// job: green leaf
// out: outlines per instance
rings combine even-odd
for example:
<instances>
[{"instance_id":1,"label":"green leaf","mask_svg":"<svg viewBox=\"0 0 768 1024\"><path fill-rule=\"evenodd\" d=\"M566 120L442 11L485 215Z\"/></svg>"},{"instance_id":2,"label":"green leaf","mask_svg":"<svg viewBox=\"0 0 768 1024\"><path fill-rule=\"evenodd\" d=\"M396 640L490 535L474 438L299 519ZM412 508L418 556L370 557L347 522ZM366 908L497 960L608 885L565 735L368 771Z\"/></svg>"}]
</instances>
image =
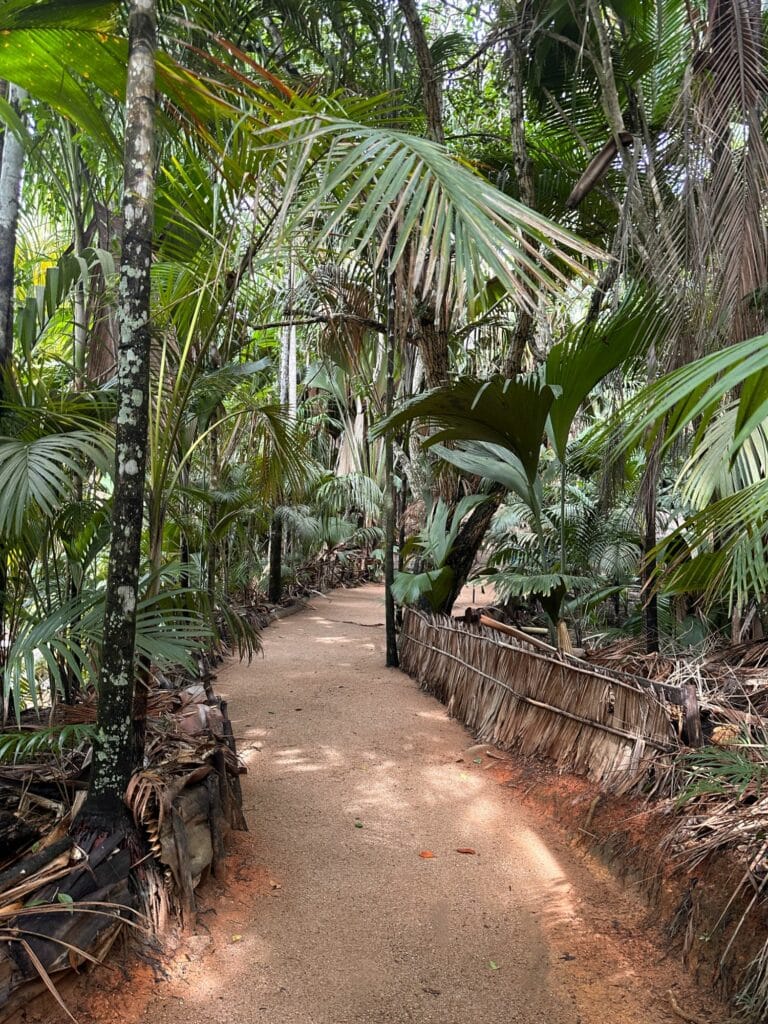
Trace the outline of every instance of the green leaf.
<instances>
[{"instance_id":1,"label":"green leaf","mask_svg":"<svg viewBox=\"0 0 768 1024\"><path fill-rule=\"evenodd\" d=\"M92 462L106 472L111 464L111 440L108 435L79 430L66 433L50 434L30 439L0 436L0 533L17 535L21 532L24 518L31 507L36 507L45 516L52 517L72 492L73 478L86 476Z\"/></svg>"},{"instance_id":2,"label":"green leaf","mask_svg":"<svg viewBox=\"0 0 768 1024\"><path fill-rule=\"evenodd\" d=\"M125 41L88 30L65 28L10 28L3 22L0 8L0 77L13 82L75 123L106 148L119 155L120 147L101 105L89 91L88 82L98 83L99 88L121 102L124 95L127 48Z\"/></svg>"},{"instance_id":3,"label":"green leaf","mask_svg":"<svg viewBox=\"0 0 768 1024\"><path fill-rule=\"evenodd\" d=\"M547 357L545 371L546 382L560 389L550 411L548 430L554 449L561 463L565 461L568 439L576 414L597 384L636 353L648 340L647 317L653 313L643 303L638 311L633 305L608 319L593 325L572 339L553 345Z\"/></svg>"},{"instance_id":4,"label":"green leaf","mask_svg":"<svg viewBox=\"0 0 768 1024\"><path fill-rule=\"evenodd\" d=\"M429 446L448 440L476 440L507 449L518 459L529 483L533 484L536 478L545 425L557 393L555 388L532 379L509 379L494 377L486 381L464 377L450 384L429 391L406 402L390 416L378 423L371 432L374 437L397 429L416 419L442 428L425 442Z\"/></svg>"},{"instance_id":5,"label":"green leaf","mask_svg":"<svg viewBox=\"0 0 768 1024\"><path fill-rule=\"evenodd\" d=\"M113 26L120 4L113 0L41 0L31 3L26 0L1 0L0 5L0 26L2 30L26 28L56 27L81 28L105 31Z\"/></svg>"},{"instance_id":6,"label":"green leaf","mask_svg":"<svg viewBox=\"0 0 768 1024\"><path fill-rule=\"evenodd\" d=\"M432 446L432 450L445 461L468 473L500 484L529 504L533 502L539 507L541 500L541 487L538 478L532 486L519 459L513 452L501 446L480 441L456 442L456 448L450 448L437 444Z\"/></svg>"},{"instance_id":7,"label":"green leaf","mask_svg":"<svg viewBox=\"0 0 768 1024\"><path fill-rule=\"evenodd\" d=\"M418 605L422 599L426 599L434 611L440 607L450 591L454 576L453 572L448 566L416 574L396 570L392 590L395 600L402 605Z\"/></svg>"}]
</instances>

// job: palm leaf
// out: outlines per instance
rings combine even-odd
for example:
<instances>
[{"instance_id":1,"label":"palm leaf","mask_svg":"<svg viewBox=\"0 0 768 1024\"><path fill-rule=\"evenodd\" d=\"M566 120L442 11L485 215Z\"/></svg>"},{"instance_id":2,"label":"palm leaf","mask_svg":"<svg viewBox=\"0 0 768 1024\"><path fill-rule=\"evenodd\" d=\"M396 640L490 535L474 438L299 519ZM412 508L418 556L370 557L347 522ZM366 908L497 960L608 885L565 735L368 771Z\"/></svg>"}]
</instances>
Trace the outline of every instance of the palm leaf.
<instances>
[{"instance_id":1,"label":"palm leaf","mask_svg":"<svg viewBox=\"0 0 768 1024\"><path fill-rule=\"evenodd\" d=\"M376 424L370 435L374 437L395 430L414 420L425 421L440 428L425 444L432 445L448 440L472 440L500 446L512 452L519 460L529 484L535 481L546 421L556 396L555 388L530 380L513 380L496 377L484 382L473 378L461 378L453 383L432 390L409 400L388 417Z\"/></svg>"},{"instance_id":2,"label":"palm leaf","mask_svg":"<svg viewBox=\"0 0 768 1024\"><path fill-rule=\"evenodd\" d=\"M34 507L47 517L53 516L62 504L72 493L73 479L78 476L82 478L90 471L90 465L95 464L105 472L111 464L111 442L108 436L74 429L68 433L40 436L30 439L0 436L0 534L20 534L27 511Z\"/></svg>"},{"instance_id":3,"label":"palm leaf","mask_svg":"<svg viewBox=\"0 0 768 1024\"><path fill-rule=\"evenodd\" d=\"M467 473L498 483L529 504L533 501L540 507L541 501L541 485L538 479L531 485L520 460L513 452L503 446L481 441L458 441L452 449L439 444L432 445L432 450L442 459Z\"/></svg>"}]
</instances>

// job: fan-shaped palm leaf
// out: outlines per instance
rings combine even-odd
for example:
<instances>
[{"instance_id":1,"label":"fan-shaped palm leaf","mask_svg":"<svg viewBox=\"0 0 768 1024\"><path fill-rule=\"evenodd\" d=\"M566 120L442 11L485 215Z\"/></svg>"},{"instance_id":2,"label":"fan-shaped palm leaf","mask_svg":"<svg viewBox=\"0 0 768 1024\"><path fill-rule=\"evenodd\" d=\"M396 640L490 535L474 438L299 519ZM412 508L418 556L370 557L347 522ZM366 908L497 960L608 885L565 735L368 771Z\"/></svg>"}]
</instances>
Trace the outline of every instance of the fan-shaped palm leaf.
<instances>
[{"instance_id":1,"label":"fan-shaped palm leaf","mask_svg":"<svg viewBox=\"0 0 768 1024\"><path fill-rule=\"evenodd\" d=\"M77 430L66 433L41 436L30 439L9 437L0 437L0 533L17 534L21 532L25 515L34 506L48 517L53 516L65 500L71 495L74 477L84 477L93 463L106 472L111 464L111 442L106 434Z\"/></svg>"}]
</instances>

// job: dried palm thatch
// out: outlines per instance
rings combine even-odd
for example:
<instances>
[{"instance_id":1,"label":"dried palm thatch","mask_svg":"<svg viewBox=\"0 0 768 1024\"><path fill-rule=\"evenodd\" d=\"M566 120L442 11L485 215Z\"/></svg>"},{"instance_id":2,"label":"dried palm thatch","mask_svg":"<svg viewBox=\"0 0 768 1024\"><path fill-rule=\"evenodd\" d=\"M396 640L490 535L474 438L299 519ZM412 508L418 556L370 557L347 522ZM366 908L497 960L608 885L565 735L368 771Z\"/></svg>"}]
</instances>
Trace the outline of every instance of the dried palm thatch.
<instances>
[{"instance_id":1,"label":"dried palm thatch","mask_svg":"<svg viewBox=\"0 0 768 1024\"><path fill-rule=\"evenodd\" d=\"M768 723L753 711L737 726L717 726L711 747L687 752L680 760L681 784L675 805L681 812L663 843L664 853L693 874L709 859L724 874L721 863L712 858L724 853L744 866L740 877L723 892L723 906L714 929L723 933L723 945L717 967L721 978L731 971L736 942L749 918L754 924L744 933L747 947L754 937L764 936L768 914ZM768 943L767 939L742 974L736 1000L746 1020L764 1022L768 1017ZM688 933L692 935L696 909L693 903L688 909L689 923Z\"/></svg>"},{"instance_id":2,"label":"dried palm thatch","mask_svg":"<svg viewBox=\"0 0 768 1024\"><path fill-rule=\"evenodd\" d=\"M101 962L127 923L153 937L162 936L171 920L190 926L195 920L195 887L209 872L220 878L224 868L224 836L229 828L245 828L239 791L240 766L226 704L204 685L183 680L180 689L151 693L146 748L148 768L134 775L126 799L138 828L73 842L69 829L85 796L92 741L92 700L87 696L75 707L26 716L20 731L0 733L0 913L0 1022L10 1019L37 993L47 989L70 1017L56 988L62 976L83 963ZM54 736L68 737L67 743L51 742Z\"/></svg>"},{"instance_id":3,"label":"dried palm thatch","mask_svg":"<svg viewBox=\"0 0 768 1024\"><path fill-rule=\"evenodd\" d=\"M88 849L74 844L71 837L50 838L37 853L0 872L0 1021L11 1020L33 995L47 989L55 997L66 1014L72 1016L62 1002L54 979L86 962L98 963L103 960L115 939L126 925L145 930L146 920L136 908L136 900L128 885L133 857L126 835L120 831L111 836L102 838Z\"/></svg>"},{"instance_id":4,"label":"dried palm thatch","mask_svg":"<svg viewBox=\"0 0 768 1024\"><path fill-rule=\"evenodd\" d=\"M561 769L585 774L608 790L624 794L642 788L660 753L673 752L677 744L668 709L650 688L578 663L573 659L542 652L528 644L502 642L494 632L481 625L468 624L442 616L428 616L413 609L407 609L401 636L401 666L447 706L450 714L468 726L481 741L551 758Z\"/></svg>"}]
</instances>

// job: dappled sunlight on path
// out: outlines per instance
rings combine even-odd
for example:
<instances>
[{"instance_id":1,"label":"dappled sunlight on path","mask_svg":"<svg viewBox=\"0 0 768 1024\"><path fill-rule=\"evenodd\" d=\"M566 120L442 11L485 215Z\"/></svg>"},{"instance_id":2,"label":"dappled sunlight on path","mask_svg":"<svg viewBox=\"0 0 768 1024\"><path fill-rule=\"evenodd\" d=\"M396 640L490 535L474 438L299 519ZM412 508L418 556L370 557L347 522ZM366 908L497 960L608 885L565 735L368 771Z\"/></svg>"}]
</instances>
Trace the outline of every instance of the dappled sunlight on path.
<instances>
[{"instance_id":1,"label":"dappled sunlight on path","mask_svg":"<svg viewBox=\"0 0 768 1024\"><path fill-rule=\"evenodd\" d=\"M217 683L228 701L248 774L242 780L249 834L233 836L236 854L223 895L209 888L201 921L209 931L191 939L193 953L172 986L159 986L141 1024L191 1024L262 1021L271 1024L587 1024L664 1024L669 1018L626 973L607 965L590 967L589 926L581 899L574 896L574 856L524 812L517 800L472 758L459 759L473 739L402 673L384 668L381 589L369 587L316 598L305 612L278 622L264 634L264 656L247 665L229 664ZM618 1005L612 987L619 972L627 987ZM584 1000L584 971L588 971L589 999Z\"/></svg>"}]
</instances>

